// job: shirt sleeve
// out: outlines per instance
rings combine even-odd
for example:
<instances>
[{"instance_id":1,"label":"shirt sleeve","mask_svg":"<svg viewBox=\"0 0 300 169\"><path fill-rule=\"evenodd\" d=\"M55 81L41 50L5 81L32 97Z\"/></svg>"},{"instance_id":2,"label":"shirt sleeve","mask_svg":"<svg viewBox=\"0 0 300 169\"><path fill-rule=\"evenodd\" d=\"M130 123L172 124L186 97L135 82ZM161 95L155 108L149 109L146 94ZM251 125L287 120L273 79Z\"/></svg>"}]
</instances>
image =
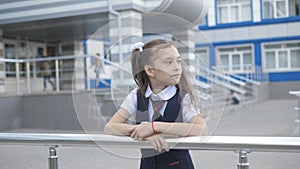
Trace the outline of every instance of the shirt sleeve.
<instances>
[{"instance_id":1,"label":"shirt sleeve","mask_svg":"<svg viewBox=\"0 0 300 169\"><path fill-rule=\"evenodd\" d=\"M137 88L135 89L130 92L122 103L120 107L121 107L128 111L130 114L132 116L136 114L137 104L137 91L138 89Z\"/></svg>"},{"instance_id":2,"label":"shirt sleeve","mask_svg":"<svg viewBox=\"0 0 300 169\"><path fill-rule=\"evenodd\" d=\"M191 118L195 116L196 115L200 115L200 110L197 111L197 110L194 106L191 101L190 95L189 94L185 94L185 95L182 102L182 110L183 122L187 122L186 123L190 122Z\"/></svg>"}]
</instances>

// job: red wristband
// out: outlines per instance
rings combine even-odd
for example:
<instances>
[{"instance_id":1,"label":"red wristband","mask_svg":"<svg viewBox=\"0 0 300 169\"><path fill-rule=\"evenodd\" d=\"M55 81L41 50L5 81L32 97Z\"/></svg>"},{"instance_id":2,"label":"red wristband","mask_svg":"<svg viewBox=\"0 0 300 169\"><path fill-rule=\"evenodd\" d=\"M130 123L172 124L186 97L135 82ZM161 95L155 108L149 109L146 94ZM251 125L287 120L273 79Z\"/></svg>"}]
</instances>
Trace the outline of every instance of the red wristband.
<instances>
[{"instance_id":1,"label":"red wristband","mask_svg":"<svg viewBox=\"0 0 300 169\"><path fill-rule=\"evenodd\" d=\"M154 121L152 121L152 130L155 135L156 132L154 126Z\"/></svg>"}]
</instances>

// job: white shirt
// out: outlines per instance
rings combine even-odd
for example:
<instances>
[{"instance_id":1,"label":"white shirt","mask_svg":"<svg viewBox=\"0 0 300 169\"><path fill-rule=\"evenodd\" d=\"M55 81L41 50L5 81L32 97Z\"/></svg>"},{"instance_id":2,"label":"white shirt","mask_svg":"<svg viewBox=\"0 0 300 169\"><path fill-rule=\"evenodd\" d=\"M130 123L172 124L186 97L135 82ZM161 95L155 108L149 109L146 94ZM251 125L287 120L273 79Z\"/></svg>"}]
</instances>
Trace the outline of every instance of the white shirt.
<instances>
[{"instance_id":1,"label":"white shirt","mask_svg":"<svg viewBox=\"0 0 300 169\"><path fill-rule=\"evenodd\" d=\"M238 94L237 93L233 93L231 97L231 98L235 98L240 101L240 98Z\"/></svg>"},{"instance_id":2,"label":"white shirt","mask_svg":"<svg viewBox=\"0 0 300 169\"><path fill-rule=\"evenodd\" d=\"M151 97L151 98L148 105L149 121L150 122L152 121L153 111L153 109L151 99L155 101L158 100L168 100L172 98L176 93L177 90L175 86L169 86L158 94L154 94L151 89L149 85L148 86L146 90L145 95L146 98ZM192 105L189 94L187 94L183 97L182 104L182 110L183 122L187 123L190 122L191 118L195 116L200 114L200 112L197 112L194 106ZM132 117L133 116L135 115L137 111L137 94L138 88L137 88L133 90L128 94L128 95L121 105L121 107L128 111ZM167 101L160 110L160 114L163 115L167 104Z\"/></svg>"}]
</instances>

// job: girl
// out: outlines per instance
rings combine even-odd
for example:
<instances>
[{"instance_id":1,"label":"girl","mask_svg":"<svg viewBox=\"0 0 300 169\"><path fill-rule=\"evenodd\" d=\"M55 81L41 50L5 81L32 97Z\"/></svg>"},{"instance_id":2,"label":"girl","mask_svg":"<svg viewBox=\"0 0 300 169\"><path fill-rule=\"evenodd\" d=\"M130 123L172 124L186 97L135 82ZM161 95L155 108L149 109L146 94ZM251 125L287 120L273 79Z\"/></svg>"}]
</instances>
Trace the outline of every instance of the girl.
<instances>
[{"instance_id":1,"label":"girl","mask_svg":"<svg viewBox=\"0 0 300 169\"><path fill-rule=\"evenodd\" d=\"M123 102L120 108L106 125L104 130L106 134L121 135L127 135L136 140L147 140L153 145L155 150L142 149L142 157L140 167L142 169L164 169L168 168L185 169L193 169L194 167L190 156L188 150L169 150L169 146L164 139L166 136L170 137L194 136L207 135L207 129L206 124L199 111L199 103L193 92L188 76L187 69L183 63L177 49L168 41L160 39L156 39L144 44L140 42L135 44L131 56L132 71L136 84L139 86L131 92ZM136 121L136 125L127 124L125 123L131 116L135 116ZM166 152L160 153L164 147Z\"/></svg>"}]
</instances>

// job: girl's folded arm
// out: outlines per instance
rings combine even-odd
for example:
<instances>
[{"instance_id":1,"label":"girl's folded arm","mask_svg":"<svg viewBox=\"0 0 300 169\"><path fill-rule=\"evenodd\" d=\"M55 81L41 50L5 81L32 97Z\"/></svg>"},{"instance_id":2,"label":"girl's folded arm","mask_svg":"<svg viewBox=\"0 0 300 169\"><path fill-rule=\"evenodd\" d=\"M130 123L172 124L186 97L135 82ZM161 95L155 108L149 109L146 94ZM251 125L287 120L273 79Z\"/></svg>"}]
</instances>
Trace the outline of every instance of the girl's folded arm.
<instances>
[{"instance_id":1,"label":"girl's folded arm","mask_svg":"<svg viewBox=\"0 0 300 169\"><path fill-rule=\"evenodd\" d=\"M199 115L195 115L197 116L192 117L190 121L190 123L183 123L177 122L173 123L165 122L154 122L154 128L156 132L167 134L182 136L205 136L208 134L208 130L204 119Z\"/></svg>"},{"instance_id":2,"label":"girl's folded arm","mask_svg":"<svg viewBox=\"0 0 300 169\"><path fill-rule=\"evenodd\" d=\"M134 129L136 125L132 125L124 123L128 120L128 119L130 116L129 112L127 112L124 108L120 108L113 116L105 126L104 128L104 132L107 134L116 135L130 135L130 134Z\"/></svg>"}]
</instances>

